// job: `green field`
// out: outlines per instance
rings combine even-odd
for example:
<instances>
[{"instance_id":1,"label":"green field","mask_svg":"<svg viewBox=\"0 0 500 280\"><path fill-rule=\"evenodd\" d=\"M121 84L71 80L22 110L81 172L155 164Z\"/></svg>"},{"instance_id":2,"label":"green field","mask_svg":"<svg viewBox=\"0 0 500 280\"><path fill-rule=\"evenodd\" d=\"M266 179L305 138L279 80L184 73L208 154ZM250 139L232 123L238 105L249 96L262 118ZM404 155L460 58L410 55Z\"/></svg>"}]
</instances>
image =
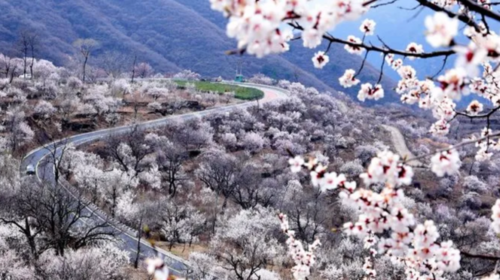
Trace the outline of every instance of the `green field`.
<instances>
[{"instance_id":1,"label":"green field","mask_svg":"<svg viewBox=\"0 0 500 280\"><path fill-rule=\"evenodd\" d=\"M216 83L201 81L197 81L195 82L191 82L195 84L197 90L204 92L210 92L208 91L217 92L220 94L227 92L235 92L235 98L245 100L253 100L260 99L265 95L262 91L257 89L237 86L224 84ZM185 81L175 81L180 88L184 88L187 82Z\"/></svg>"}]
</instances>

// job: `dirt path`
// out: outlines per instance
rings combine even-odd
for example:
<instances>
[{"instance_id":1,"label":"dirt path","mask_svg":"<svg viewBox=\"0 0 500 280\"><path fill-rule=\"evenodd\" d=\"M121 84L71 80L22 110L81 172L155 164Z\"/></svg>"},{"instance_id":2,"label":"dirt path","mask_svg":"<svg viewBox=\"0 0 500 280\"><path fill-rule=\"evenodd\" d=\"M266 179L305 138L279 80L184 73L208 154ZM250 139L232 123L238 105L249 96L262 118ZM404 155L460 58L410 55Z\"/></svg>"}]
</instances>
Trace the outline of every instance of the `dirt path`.
<instances>
[{"instance_id":1,"label":"dirt path","mask_svg":"<svg viewBox=\"0 0 500 280\"><path fill-rule=\"evenodd\" d=\"M398 128L392 126L386 125L382 125L384 129L385 129L391 133L391 139L393 144L396 151L402 158L406 159L410 159L415 157L412 153L408 148L405 141L404 137ZM417 160L412 160L414 161L409 161L407 164L414 167L423 167L424 165L421 161Z\"/></svg>"}]
</instances>

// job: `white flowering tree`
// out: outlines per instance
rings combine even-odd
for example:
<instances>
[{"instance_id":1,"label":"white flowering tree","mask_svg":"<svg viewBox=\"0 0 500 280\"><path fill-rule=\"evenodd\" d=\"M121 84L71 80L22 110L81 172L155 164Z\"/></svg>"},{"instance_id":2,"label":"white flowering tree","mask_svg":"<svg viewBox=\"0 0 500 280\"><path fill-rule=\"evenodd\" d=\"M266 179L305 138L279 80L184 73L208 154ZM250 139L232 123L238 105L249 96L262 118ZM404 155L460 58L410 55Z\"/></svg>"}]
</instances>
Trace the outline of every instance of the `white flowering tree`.
<instances>
[{"instance_id":1,"label":"white flowering tree","mask_svg":"<svg viewBox=\"0 0 500 280\"><path fill-rule=\"evenodd\" d=\"M151 146L143 143L144 136L141 132L133 131L125 135L115 136L110 137L106 142L106 146L109 152L109 154L118 168L134 177L138 177L143 172L154 171L155 167L148 165L147 155L152 152ZM148 178L148 180L152 180L152 178Z\"/></svg>"},{"instance_id":2,"label":"white flowering tree","mask_svg":"<svg viewBox=\"0 0 500 280\"><path fill-rule=\"evenodd\" d=\"M175 74L173 77L173 79L192 81L196 81L200 79L200 74L197 73L190 70L184 70L180 72Z\"/></svg>"},{"instance_id":3,"label":"white flowering tree","mask_svg":"<svg viewBox=\"0 0 500 280\"><path fill-rule=\"evenodd\" d=\"M70 250L63 256L56 255L53 251L48 251L41 255L39 262L40 272L44 278L53 279L121 279L125 274L122 268L128 264L130 256L128 252L121 250L114 243L106 243L93 247L89 247L79 250Z\"/></svg>"},{"instance_id":4,"label":"white flowering tree","mask_svg":"<svg viewBox=\"0 0 500 280\"><path fill-rule=\"evenodd\" d=\"M213 269L217 271L218 266L220 271L229 279L245 280L260 279L259 272L265 269L267 265L279 264L279 256L282 251L277 239L273 236L272 232L278 225L277 220L272 217L272 213L265 208L259 207L255 209L242 211L227 220L222 227L218 229L210 244L210 255L217 260Z\"/></svg>"},{"instance_id":5,"label":"white flowering tree","mask_svg":"<svg viewBox=\"0 0 500 280\"><path fill-rule=\"evenodd\" d=\"M154 74L154 70L150 64L142 62L135 66L133 70L135 75L140 78L146 78L151 76Z\"/></svg>"},{"instance_id":6,"label":"white flowering tree","mask_svg":"<svg viewBox=\"0 0 500 280\"><path fill-rule=\"evenodd\" d=\"M22 257L16 249L17 241L21 241L23 237L21 233L16 230L14 226L8 225L0 224L0 250L1 254L0 261L0 275L4 278L8 279L17 280L31 279L35 278L35 272L33 268L26 265L23 261Z\"/></svg>"},{"instance_id":7,"label":"white flowering tree","mask_svg":"<svg viewBox=\"0 0 500 280\"><path fill-rule=\"evenodd\" d=\"M169 249L171 250L175 244L191 244L197 240L197 234L203 231L204 217L192 206L188 204L181 205L171 200L169 200L164 202L164 209L161 215L162 223L161 231L169 245Z\"/></svg>"},{"instance_id":8,"label":"white flowering tree","mask_svg":"<svg viewBox=\"0 0 500 280\"><path fill-rule=\"evenodd\" d=\"M422 220L405 205L406 198L402 186L411 185L414 173L411 165L414 160L430 157L430 168L437 177L457 175L462 164L458 151L466 145L477 144L475 160L481 162L490 160L495 152L500 150L499 133L492 131L492 119L500 107L500 88L498 84L499 77L500 37L489 27L500 22L500 14L493 9L497 3L486 0L415 0L416 8L427 9L432 12L423 23L427 42L434 49L424 50L423 46L410 41L405 49L395 49L386 44L376 32L376 23L368 18L362 22L358 34L350 35L346 38L338 38L328 33L342 22L354 20L369 14L371 9L383 7L401 1L377 0L264 0L256 1L210 0L213 9L222 12L229 20L227 34L238 41L237 54L247 53L258 57L290 51L290 40L301 40L305 48L321 48L324 41L328 47L316 52L312 59L314 66L320 69L331 61L329 54L331 44L341 44L349 54L365 56L360 69L346 69L344 75L337 78L343 87L359 87L358 101L378 100L384 97L384 89L380 83L386 68L397 72L400 78L395 89L404 104L417 104L420 108L431 112L435 122L428 130L437 137L448 135L454 119L468 119L482 121L472 137L447 148L423 155L418 158L402 158L388 151L380 152L370 161L367 171L357 176L363 183L363 188L351 177L330 171L315 158L306 159L292 154L290 162L293 172L309 171L312 184L324 192L336 192L341 200L357 207L357 219L343 225L345 234L363 239L367 253L363 267L366 279L374 279L378 275L374 259L389 256L393 264L403 266L407 279L454 279L451 275L459 270L463 257L494 260L499 261L500 257L491 255L475 255L465 251L461 252L454 243L441 237L433 220ZM296 263L293 272L295 279L307 279L315 261L314 250L320 245L316 241L306 250L294 239L295 233L289 230L286 215L280 215L283 230L289 237L290 251ZM369 53L379 53L383 56L378 79L374 81L361 81L359 77ZM425 73L418 75L412 64L413 59L443 58L443 68L437 73ZM500 200L493 207L493 232L500 233ZM462 96L472 94L477 98L469 104L465 110L458 109L457 102ZM472 179L467 179L468 188L478 188L478 184ZM366 38L376 35L381 43L375 44ZM450 58L455 58L455 64L446 64ZM463 29L464 39L459 34L459 29ZM275 120L283 125L283 117ZM488 279L499 279L493 275Z\"/></svg>"},{"instance_id":9,"label":"white flowering tree","mask_svg":"<svg viewBox=\"0 0 500 280\"><path fill-rule=\"evenodd\" d=\"M188 153L183 150L180 146L173 143L169 141L164 137L163 141L157 141L157 161L160 166L160 170L164 173L162 180L166 183L164 187L173 198L177 193L177 189L182 183L188 179L185 173L184 169L183 164L188 157Z\"/></svg>"},{"instance_id":10,"label":"white flowering tree","mask_svg":"<svg viewBox=\"0 0 500 280\"><path fill-rule=\"evenodd\" d=\"M36 114L46 119L49 118L57 111L52 104L46 101L42 100L40 101L39 101L34 110Z\"/></svg>"},{"instance_id":11,"label":"white flowering tree","mask_svg":"<svg viewBox=\"0 0 500 280\"><path fill-rule=\"evenodd\" d=\"M35 135L34 131L33 131L25 120L25 113L19 108L12 108L6 112L5 122L4 123L6 131L9 132L8 139L9 146L12 151L16 151L20 146L27 143L33 139Z\"/></svg>"},{"instance_id":12,"label":"white flowering tree","mask_svg":"<svg viewBox=\"0 0 500 280\"><path fill-rule=\"evenodd\" d=\"M45 85L46 81L51 75L56 74L57 74L59 70L52 62L45 60L41 59L43 60L38 60L34 63L32 71L33 78L39 80Z\"/></svg>"}]
</instances>

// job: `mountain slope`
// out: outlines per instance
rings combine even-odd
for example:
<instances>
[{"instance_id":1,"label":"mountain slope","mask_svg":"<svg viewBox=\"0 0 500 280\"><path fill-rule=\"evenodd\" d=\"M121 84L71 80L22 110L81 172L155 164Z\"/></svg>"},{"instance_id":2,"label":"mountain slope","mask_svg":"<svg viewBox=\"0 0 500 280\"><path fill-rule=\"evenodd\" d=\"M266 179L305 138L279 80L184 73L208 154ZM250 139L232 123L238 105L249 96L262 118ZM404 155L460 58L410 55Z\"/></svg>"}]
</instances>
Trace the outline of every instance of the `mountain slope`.
<instances>
[{"instance_id":1,"label":"mountain slope","mask_svg":"<svg viewBox=\"0 0 500 280\"><path fill-rule=\"evenodd\" d=\"M311 60L314 51L295 47L293 51L281 56L272 56L261 59L246 56L242 58L225 55L225 51L235 48L236 42L225 36L225 19L219 14L211 10L207 0L148 0L144 1L122 0L95 0L91 1L75 0L70 1L56 0L0 0L0 10L4 11L0 16L0 50L8 50L16 40L20 29L35 30L43 40L43 47L40 51L40 56L54 61L58 64L65 64L75 52L72 43L79 38L94 38L101 43L100 49L96 52L96 56L102 56L108 51L120 52L132 56L137 55L140 60L148 62L159 72L175 72L181 69L190 69L210 77L221 75L226 78L232 78L239 64L243 63L244 75L249 76L260 72L277 79L297 80L307 85L314 86L321 90L341 89L337 79L346 68L357 68L361 59L347 54L340 46L334 46L332 53L332 62L322 71L314 69ZM361 77L363 80L374 82L372 78L377 76L376 70L369 65ZM385 81L385 89L391 88L390 81ZM357 90L352 88L348 93L355 94Z\"/></svg>"},{"instance_id":2,"label":"mountain slope","mask_svg":"<svg viewBox=\"0 0 500 280\"><path fill-rule=\"evenodd\" d=\"M314 50L306 49L301 46L302 41L296 41L291 44L291 51L282 55L286 59L297 67L310 73L333 88L339 91L344 91L354 97L358 90L356 87L349 89L344 89L339 85L338 78L343 74L345 70L350 68L358 70L361 64L362 58L351 55L346 52L341 45L332 45L330 51L331 62L321 70L314 68L311 59L316 51L323 50L327 48L326 44L319 48ZM199 15L213 23L221 29L225 30L227 20L218 12L211 10L207 0L175 0L196 11ZM369 82L374 83L378 80L379 74L378 69L367 63L359 78L364 82ZM399 99L392 89L396 85L390 78L383 76L382 83L389 96L385 101L394 101ZM232 43L232 47L236 46L236 41L230 40ZM275 77L274 73L265 73L271 77Z\"/></svg>"}]
</instances>

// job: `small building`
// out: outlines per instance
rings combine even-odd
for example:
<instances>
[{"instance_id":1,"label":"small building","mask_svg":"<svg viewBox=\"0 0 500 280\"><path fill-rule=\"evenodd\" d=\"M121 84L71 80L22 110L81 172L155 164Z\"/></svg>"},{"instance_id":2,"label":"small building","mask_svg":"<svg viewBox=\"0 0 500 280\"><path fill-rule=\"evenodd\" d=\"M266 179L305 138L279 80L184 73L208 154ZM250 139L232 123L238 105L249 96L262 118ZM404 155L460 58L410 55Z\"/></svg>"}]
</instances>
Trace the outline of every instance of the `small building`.
<instances>
[{"instance_id":1,"label":"small building","mask_svg":"<svg viewBox=\"0 0 500 280\"><path fill-rule=\"evenodd\" d=\"M234 81L237 82L244 82L244 76L241 74L237 74L235 77Z\"/></svg>"}]
</instances>

